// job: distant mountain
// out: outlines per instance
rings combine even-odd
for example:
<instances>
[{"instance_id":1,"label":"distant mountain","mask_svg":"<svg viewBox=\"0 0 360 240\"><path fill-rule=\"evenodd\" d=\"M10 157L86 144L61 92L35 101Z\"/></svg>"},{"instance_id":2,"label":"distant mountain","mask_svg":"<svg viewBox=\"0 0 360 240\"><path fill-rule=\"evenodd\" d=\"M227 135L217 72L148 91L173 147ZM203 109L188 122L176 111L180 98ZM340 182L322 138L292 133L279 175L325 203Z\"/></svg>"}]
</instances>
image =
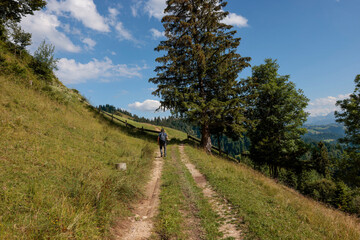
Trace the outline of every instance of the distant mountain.
<instances>
[{"instance_id":1,"label":"distant mountain","mask_svg":"<svg viewBox=\"0 0 360 240\"><path fill-rule=\"evenodd\" d=\"M335 119L334 112L332 112L325 116L317 116L315 117L309 116L307 120L306 125L321 125L332 124L336 123Z\"/></svg>"},{"instance_id":2,"label":"distant mountain","mask_svg":"<svg viewBox=\"0 0 360 240\"><path fill-rule=\"evenodd\" d=\"M303 137L305 141L309 142L316 141L316 142L321 141L332 142L336 141L340 138L343 138L345 135L344 126L339 124L333 123L334 124L318 125L305 125L305 126L308 131Z\"/></svg>"}]
</instances>

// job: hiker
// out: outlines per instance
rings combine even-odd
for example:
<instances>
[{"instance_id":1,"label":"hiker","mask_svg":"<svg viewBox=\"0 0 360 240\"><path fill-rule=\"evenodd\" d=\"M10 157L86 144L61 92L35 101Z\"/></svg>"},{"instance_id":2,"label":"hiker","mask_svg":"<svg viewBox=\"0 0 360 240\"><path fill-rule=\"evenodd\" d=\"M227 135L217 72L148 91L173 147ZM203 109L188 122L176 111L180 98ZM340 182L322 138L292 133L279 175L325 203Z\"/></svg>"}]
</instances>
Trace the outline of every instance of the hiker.
<instances>
[{"instance_id":1,"label":"hiker","mask_svg":"<svg viewBox=\"0 0 360 240\"><path fill-rule=\"evenodd\" d=\"M162 147L164 147L164 157L166 157L166 146L168 138L167 134L165 132L164 128L162 128L160 134L159 132L158 138L157 140L160 147L161 158L163 156Z\"/></svg>"}]
</instances>

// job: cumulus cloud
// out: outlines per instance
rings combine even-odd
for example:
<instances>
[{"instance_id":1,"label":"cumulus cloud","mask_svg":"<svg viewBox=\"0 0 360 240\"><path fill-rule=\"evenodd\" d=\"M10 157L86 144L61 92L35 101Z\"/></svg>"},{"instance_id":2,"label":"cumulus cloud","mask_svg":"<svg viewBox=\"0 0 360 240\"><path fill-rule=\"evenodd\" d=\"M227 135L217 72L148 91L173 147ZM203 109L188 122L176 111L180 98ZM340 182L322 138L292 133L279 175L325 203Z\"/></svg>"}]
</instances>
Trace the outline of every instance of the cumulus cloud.
<instances>
[{"instance_id":1,"label":"cumulus cloud","mask_svg":"<svg viewBox=\"0 0 360 240\"><path fill-rule=\"evenodd\" d=\"M137 66L129 66L125 64L115 64L107 57L102 60L94 59L87 63L80 63L73 59L69 59L65 58L60 59L58 63L58 69L59 69L56 73L60 80L66 84L77 84L84 83L90 80L97 80L103 82L109 82L119 77L127 78L142 77L140 71L148 67L145 66L141 67Z\"/></svg>"},{"instance_id":2,"label":"cumulus cloud","mask_svg":"<svg viewBox=\"0 0 360 240\"><path fill-rule=\"evenodd\" d=\"M95 41L90 38L86 38L81 41L86 44L89 49L93 49L97 43L95 42L97 41Z\"/></svg>"},{"instance_id":3,"label":"cumulus cloud","mask_svg":"<svg viewBox=\"0 0 360 240\"><path fill-rule=\"evenodd\" d=\"M222 22L229 25L235 26L240 28L249 26L248 25L248 19L240 15L238 15L235 13L229 13L228 15Z\"/></svg>"},{"instance_id":4,"label":"cumulus cloud","mask_svg":"<svg viewBox=\"0 0 360 240\"><path fill-rule=\"evenodd\" d=\"M26 31L32 33L32 38L35 44L39 43L44 39L46 39L55 45L56 49L64 50L70 52L78 52L82 49L78 46L74 45L70 39L63 33L59 32L57 28L59 28L61 24L57 17L57 16L43 12L37 12L33 15L28 15L22 19L21 24L22 28Z\"/></svg>"},{"instance_id":5,"label":"cumulus cloud","mask_svg":"<svg viewBox=\"0 0 360 240\"><path fill-rule=\"evenodd\" d=\"M152 100L148 99L143 102L136 102L128 105L129 108L134 110L145 111L153 111L157 110L160 106L160 102L156 100Z\"/></svg>"},{"instance_id":6,"label":"cumulus cloud","mask_svg":"<svg viewBox=\"0 0 360 240\"><path fill-rule=\"evenodd\" d=\"M310 115L314 117L317 116L325 116L337 110L340 110L335 105L338 100L342 100L349 97L350 94L341 94L337 96L336 97L330 96L329 96L325 98L320 98L316 99L313 101L309 102L309 104L307 110L310 114Z\"/></svg>"},{"instance_id":7,"label":"cumulus cloud","mask_svg":"<svg viewBox=\"0 0 360 240\"><path fill-rule=\"evenodd\" d=\"M152 35L153 40L154 39L158 39L161 38L165 36L165 32L162 32L156 29L152 28L151 27L150 31Z\"/></svg>"},{"instance_id":8,"label":"cumulus cloud","mask_svg":"<svg viewBox=\"0 0 360 240\"><path fill-rule=\"evenodd\" d=\"M153 17L160 20L161 20L164 15L164 10L166 7L166 1L164 0L149 0L145 3L144 10L150 17Z\"/></svg>"},{"instance_id":9,"label":"cumulus cloud","mask_svg":"<svg viewBox=\"0 0 360 240\"><path fill-rule=\"evenodd\" d=\"M110 30L105 18L100 15L97 10L95 3L91 0L67 0L58 2L57 0L50 0L47 5L47 10L55 13L59 15L62 14L68 13L74 18L80 21L87 27L94 30L102 32L109 32Z\"/></svg>"}]
</instances>

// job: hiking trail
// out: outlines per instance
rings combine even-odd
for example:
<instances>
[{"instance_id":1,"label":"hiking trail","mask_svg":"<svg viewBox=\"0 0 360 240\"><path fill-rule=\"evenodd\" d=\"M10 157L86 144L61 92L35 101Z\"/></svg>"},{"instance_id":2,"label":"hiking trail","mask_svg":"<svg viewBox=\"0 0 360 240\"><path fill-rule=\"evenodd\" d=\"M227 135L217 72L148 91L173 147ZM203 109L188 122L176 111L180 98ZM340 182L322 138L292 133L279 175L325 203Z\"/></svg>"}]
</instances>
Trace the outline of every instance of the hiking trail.
<instances>
[{"instance_id":1,"label":"hiking trail","mask_svg":"<svg viewBox=\"0 0 360 240\"><path fill-rule=\"evenodd\" d=\"M160 182L163 164L163 161L159 154L157 149L154 164L154 169L153 167L150 180L146 186L146 190L144 198L137 204L134 207L133 214L135 215L127 219L118 223L115 229L115 233L116 239L127 240L138 240L149 239L152 233L153 228L154 224L153 219L156 216L160 200L159 201L160 187Z\"/></svg>"},{"instance_id":2,"label":"hiking trail","mask_svg":"<svg viewBox=\"0 0 360 240\"><path fill-rule=\"evenodd\" d=\"M127 240L138 240L149 239L153 236L154 218L158 213L161 178L164 162L164 161L160 156L159 150L156 150L155 160L150 179L146 186L146 191L143 198L140 202L133 206L133 216L119 222L113 231L116 239ZM202 190L203 194L210 204L213 209L219 216L221 220L220 223L219 231L223 233L223 239L229 238L238 240L243 238L243 234L236 224L239 220L235 216L232 210L232 206L217 194L209 185L204 175L203 176L189 160L184 150L184 145L178 145L182 164L184 164L191 174L197 185ZM203 235L199 221L191 211L182 212L187 220L185 230L190 239L201 239ZM194 209L192 201L186 201L189 205L189 209ZM184 193L188 192L185 186L182 186Z\"/></svg>"}]
</instances>

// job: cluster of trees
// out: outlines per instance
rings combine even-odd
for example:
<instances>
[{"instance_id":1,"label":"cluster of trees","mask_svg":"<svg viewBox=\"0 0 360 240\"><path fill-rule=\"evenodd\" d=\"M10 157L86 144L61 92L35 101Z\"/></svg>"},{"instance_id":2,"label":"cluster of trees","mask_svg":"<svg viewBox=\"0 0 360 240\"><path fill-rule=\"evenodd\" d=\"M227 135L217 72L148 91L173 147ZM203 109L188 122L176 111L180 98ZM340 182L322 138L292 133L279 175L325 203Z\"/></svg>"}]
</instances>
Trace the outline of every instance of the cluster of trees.
<instances>
[{"instance_id":1,"label":"cluster of trees","mask_svg":"<svg viewBox=\"0 0 360 240\"><path fill-rule=\"evenodd\" d=\"M43 8L46 6L46 1L42 0L29 0L25 1L9 0L2 0L0 4L0 39L5 40L10 36L14 42L17 47L21 49L25 49L25 47L31 44L31 34L24 32L18 24L23 16L30 14L32 15L34 12Z\"/></svg>"},{"instance_id":2,"label":"cluster of trees","mask_svg":"<svg viewBox=\"0 0 360 240\"><path fill-rule=\"evenodd\" d=\"M241 56L237 51L241 39L234 36L236 32L222 20L229 14L222 9L227 5L223 0L196 0L190 1L175 0L167 2L166 14L162 20L165 30L166 40L161 41L155 51L165 51L164 55L156 59L159 64L155 70L158 75L148 81L158 85L153 94L161 98L161 108L170 110L174 116L187 121L198 128L201 134L201 146L209 153L213 138L219 145L224 138L236 141L247 138L250 143L249 147L251 163L258 169L280 180L313 197L348 211L355 212L360 205L358 200L357 188L360 182L360 125L358 120L360 116L360 76L355 79L356 89L349 99L337 102L343 111L336 114L339 122L344 124L347 130L343 142L346 146L343 154L338 160L329 159L328 151L324 143L320 142L312 148L303 141L302 136L307 131L303 126L308 115L305 111L308 101L302 91L297 89L287 75L283 76L278 73L279 66L275 60L266 59L265 63L252 68L252 76L246 79L238 80L239 73L249 65L250 58Z\"/></svg>"},{"instance_id":3,"label":"cluster of trees","mask_svg":"<svg viewBox=\"0 0 360 240\"><path fill-rule=\"evenodd\" d=\"M26 50L26 47L32 44L31 39L31 34L24 31L19 24L22 17L28 14L34 14L34 11L38 11L46 6L46 1L42 0L28 0L24 1L10 0L3 0L0 4L0 39L6 43L10 49L13 49L15 56L18 54L20 59L24 53L30 60L28 65L35 73L45 80L50 81L54 78L53 71L57 69L57 65L58 59L54 58L55 47L51 44L46 43L45 40L41 43L36 51L35 50L34 56L30 56Z\"/></svg>"}]
</instances>

